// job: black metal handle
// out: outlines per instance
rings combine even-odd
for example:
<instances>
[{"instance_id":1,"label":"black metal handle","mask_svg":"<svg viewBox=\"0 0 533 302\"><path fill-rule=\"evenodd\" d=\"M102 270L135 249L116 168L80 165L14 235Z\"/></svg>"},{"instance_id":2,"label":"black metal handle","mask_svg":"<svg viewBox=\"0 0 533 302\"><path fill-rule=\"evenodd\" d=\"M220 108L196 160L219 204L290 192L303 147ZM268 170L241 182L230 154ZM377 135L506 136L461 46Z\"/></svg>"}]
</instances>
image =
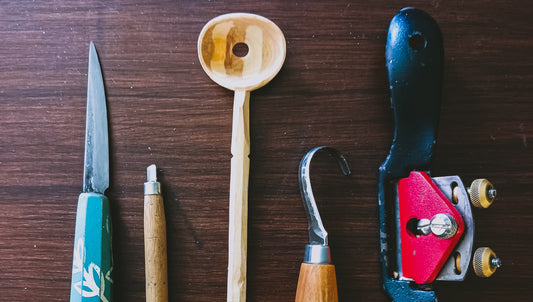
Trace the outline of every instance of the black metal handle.
<instances>
[{"instance_id":1,"label":"black metal handle","mask_svg":"<svg viewBox=\"0 0 533 302\"><path fill-rule=\"evenodd\" d=\"M412 288L409 281L399 280L394 277L394 272L398 267L397 258L395 193L393 182L408 175L411 170L429 170L436 138L439 118L443 60L443 51L442 38L438 25L431 16L420 10L412 8L404 8L391 20L387 39L386 56L391 96L391 105L394 111L395 127L394 139L388 156L379 169L378 182L378 190L381 243L380 257L385 291L396 301L436 301L436 293L429 288Z\"/></svg>"},{"instance_id":2,"label":"black metal handle","mask_svg":"<svg viewBox=\"0 0 533 302\"><path fill-rule=\"evenodd\" d=\"M389 157L385 163L392 177L403 177L411 169L428 170L435 142L439 118L443 60L443 50L442 37L437 23L427 14L420 10L412 8L404 8L392 20L389 27L386 50L386 58L391 96L391 105L394 111L395 127L395 134Z\"/></svg>"}]
</instances>

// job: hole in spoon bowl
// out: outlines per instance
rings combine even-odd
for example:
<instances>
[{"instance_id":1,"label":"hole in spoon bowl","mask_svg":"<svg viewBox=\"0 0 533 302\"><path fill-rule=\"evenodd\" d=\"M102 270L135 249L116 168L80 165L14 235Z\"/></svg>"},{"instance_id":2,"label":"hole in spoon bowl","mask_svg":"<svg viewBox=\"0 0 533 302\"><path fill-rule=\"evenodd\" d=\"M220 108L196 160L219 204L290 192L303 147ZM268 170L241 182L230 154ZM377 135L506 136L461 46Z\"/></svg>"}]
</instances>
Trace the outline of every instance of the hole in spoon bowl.
<instances>
[{"instance_id":1,"label":"hole in spoon bowl","mask_svg":"<svg viewBox=\"0 0 533 302\"><path fill-rule=\"evenodd\" d=\"M238 57L244 57L248 54L249 50L249 48L247 44L242 42L238 42L240 43L235 44L232 49L233 54Z\"/></svg>"}]
</instances>

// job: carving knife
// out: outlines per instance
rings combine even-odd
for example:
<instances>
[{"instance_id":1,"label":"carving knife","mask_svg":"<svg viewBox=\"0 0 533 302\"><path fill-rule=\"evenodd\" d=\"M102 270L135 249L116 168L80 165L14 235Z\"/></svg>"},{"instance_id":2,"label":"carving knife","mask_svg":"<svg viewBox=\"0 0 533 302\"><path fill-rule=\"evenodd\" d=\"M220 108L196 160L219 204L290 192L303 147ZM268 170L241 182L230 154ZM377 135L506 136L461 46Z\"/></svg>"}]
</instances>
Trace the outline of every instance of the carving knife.
<instances>
[{"instance_id":1,"label":"carving knife","mask_svg":"<svg viewBox=\"0 0 533 302\"><path fill-rule=\"evenodd\" d=\"M83 188L83 192L79 195L76 220L72 273L70 301L75 302L111 301L112 272L113 268L112 251L111 221L108 198L103 194L109 186L109 148L107 115L105 95L102 73L95 47L91 41L90 45L89 56L87 97L86 128Z\"/></svg>"},{"instance_id":2,"label":"carving knife","mask_svg":"<svg viewBox=\"0 0 533 302\"><path fill-rule=\"evenodd\" d=\"M157 179L157 169L154 163L147 168L147 182L144 183L144 233L145 255L146 302L168 302L167 256L166 233L166 225L163 200L161 193L161 186Z\"/></svg>"}]
</instances>

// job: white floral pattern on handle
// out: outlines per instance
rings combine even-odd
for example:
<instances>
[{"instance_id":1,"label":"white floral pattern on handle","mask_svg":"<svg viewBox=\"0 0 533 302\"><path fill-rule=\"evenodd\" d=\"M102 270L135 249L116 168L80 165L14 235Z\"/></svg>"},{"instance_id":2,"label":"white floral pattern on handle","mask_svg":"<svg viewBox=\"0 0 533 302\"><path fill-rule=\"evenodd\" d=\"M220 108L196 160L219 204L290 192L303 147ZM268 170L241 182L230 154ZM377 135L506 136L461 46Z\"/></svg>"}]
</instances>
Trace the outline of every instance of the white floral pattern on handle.
<instances>
[{"instance_id":1,"label":"white floral pattern on handle","mask_svg":"<svg viewBox=\"0 0 533 302\"><path fill-rule=\"evenodd\" d=\"M112 283L111 274L112 268L106 273L105 278L101 278L101 270L99 266L92 262L89 264L88 269L83 267L83 261L82 256L85 252L84 243L83 239L80 238L76 244L76 248L74 253L73 268L72 274L83 273L82 281L76 282L74 285L74 287L78 293L84 297L94 297L100 295L100 290L99 283L102 288L102 294L105 288L105 279L111 283ZM97 276L95 279L95 275Z\"/></svg>"}]
</instances>

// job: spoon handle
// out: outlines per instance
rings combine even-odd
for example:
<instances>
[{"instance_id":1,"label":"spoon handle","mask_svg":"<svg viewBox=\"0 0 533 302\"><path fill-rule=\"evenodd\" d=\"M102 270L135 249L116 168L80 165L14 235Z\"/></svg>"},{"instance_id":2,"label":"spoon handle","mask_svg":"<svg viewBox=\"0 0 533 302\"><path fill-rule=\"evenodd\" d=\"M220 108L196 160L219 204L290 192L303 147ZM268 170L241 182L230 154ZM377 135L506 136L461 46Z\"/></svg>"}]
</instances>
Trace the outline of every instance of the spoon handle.
<instances>
[{"instance_id":1,"label":"spoon handle","mask_svg":"<svg viewBox=\"0 0 533 302\"><path fill-rule=\"evenodd\" d=\"M243 90L235 90L234 101L231 152L233 156L231 162L230 197L229 214L228 271L227 302L244 302L246 299L246 274L247 252L247 229L248 207L248 194L250 141L249 130L249 100L250 92Z\"/></svg>"}]
</instances>

